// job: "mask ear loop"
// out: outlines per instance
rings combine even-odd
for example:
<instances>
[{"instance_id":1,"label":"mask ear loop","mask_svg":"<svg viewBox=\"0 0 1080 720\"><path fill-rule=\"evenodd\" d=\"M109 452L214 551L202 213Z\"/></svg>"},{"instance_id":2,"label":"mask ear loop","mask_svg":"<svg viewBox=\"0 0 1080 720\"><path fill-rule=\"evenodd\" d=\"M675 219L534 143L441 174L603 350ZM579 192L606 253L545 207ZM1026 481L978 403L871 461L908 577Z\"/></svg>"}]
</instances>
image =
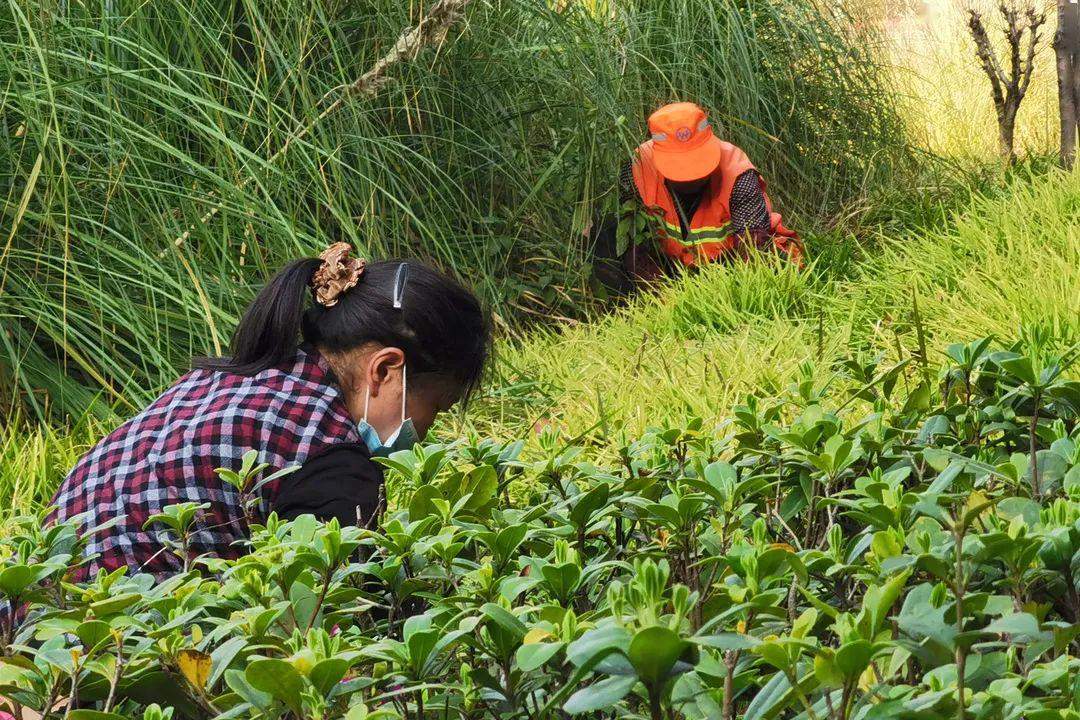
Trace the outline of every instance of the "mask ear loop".
<instances>
[{"instance_id":1,"label":"mask ear loop","mask_svg":"<svg viewBox=\"0 0 1080 720\"><path fill-rule=\"evenodd\" d=\"M406 418L407 378L406 366L403 363L402 396L401 411L403 424ZM370 386L365 391L365 403L363 421L367 423L370 399Z\"/></svg>"},{"instance_id":2,"label":"mask ear loop","mask_svg":"<svg viewBox=\"0 0 1080 720\"><path fill-rule=\"evenodd\" d=\"M406 370L407 366L403 362L402 377L402 395L401 410L402 424L404 424L406 417L407 380L407 374Z\"/></svg>"}]
</instances>

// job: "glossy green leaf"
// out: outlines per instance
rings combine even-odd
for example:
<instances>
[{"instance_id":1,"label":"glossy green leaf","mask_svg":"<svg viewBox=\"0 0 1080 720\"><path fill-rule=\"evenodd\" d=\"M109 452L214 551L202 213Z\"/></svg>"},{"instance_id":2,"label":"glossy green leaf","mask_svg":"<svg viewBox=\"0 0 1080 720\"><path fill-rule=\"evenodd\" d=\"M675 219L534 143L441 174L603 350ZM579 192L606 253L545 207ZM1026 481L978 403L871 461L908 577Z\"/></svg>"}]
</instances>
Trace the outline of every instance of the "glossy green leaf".
<instances>
[{"instance_id":1,"label":"glossy green leaf","mask_svg":"<svg viewBox=\"0 0 1080 720\"><path fill-rule=\"evenodd\" d=\"M564 647L564 643L558 642L541 642L524 644L517 649L515 659L518 666L522 671L529 672L537 669L545 664L552 658Z\"/></svg>"},{"instance_id":2,"label":"glossy green leaf","mask_svg":"<svg viewBox=\"0 0 1080 720\"><path fill-rule=\"evenodd\" d=\"M628 694L638 680L632 676L615 676L594 683L574 693L563 706L563 710L572 715L608 709Z\"/></svg>"},{"instance_id":3,"label":"glossy green leaf","mask_svg":"<svg viewBox=\"0 0 1080 720\"><path fill-rule=\"evenodd\" d=\"M304 686L303 679L299 672L290 664L284 660L273 658L262 658L251 661L245 672L245 678L252 687L269 695L282 702L294 712L300 713L301 693Z\"/></svg>"},{"instance_id":4,"label":"glossy green leaf","mask_svg":"<svg viewBox=\"0 0 1080 720\"><path fill-rule=\"evenodd\" d=\"M635 633L630 643L627 656L638 676L646 685L657 687L673 673L676 663L687 656L692 645L670 629L663 627L647 627Z\"/></svg>"}]
</instances>

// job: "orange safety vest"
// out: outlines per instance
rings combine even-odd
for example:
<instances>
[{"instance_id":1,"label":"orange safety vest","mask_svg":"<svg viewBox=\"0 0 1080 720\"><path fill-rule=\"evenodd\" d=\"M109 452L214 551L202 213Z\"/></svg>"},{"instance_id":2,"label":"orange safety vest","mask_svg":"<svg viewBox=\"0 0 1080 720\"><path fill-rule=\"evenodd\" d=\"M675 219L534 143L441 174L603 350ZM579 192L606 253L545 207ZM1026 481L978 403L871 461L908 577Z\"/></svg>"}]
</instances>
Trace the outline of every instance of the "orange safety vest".
<instances>
[{"instance_id":1,"label":"orange safety vest","mask_svg":"<svg viewBox=\"0 0 1080 720\"><path fill-rule=\"evenodd\" d=\"M723 154L717 169L709 176L709 183L691 220L689 231L684 239L674 202L661 174L656 169L653 157L653 140L641 144L637 149L637 157L632 167L633 178L640 198L647 210L655 215L658 221L658 239L660 247L665 254L687 266L713 261L732 251L740 240L733 234L729 225L731 216L729 202L735 180L744 172L755 168L745 153L733 144L722 142ZM765 201L770 217L770 225L775 245L792 260L801 265L802 257L801 241L795 232L783 226L780 214L773 212L771 202L766 194ZM764 194L765 184L759 174L759 181Z\"/></svg>"}]
</instances>

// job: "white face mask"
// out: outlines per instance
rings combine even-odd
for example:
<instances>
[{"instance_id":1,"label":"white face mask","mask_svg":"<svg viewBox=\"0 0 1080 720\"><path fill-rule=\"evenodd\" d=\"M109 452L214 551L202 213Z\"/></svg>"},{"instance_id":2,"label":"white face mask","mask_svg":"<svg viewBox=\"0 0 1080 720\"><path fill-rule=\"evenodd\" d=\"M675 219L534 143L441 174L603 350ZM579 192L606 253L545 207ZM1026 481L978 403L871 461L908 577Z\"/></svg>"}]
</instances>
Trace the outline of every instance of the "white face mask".
<instances>
[{"instance_id":1,"label":"white face mask","mask_svg":"<svg viewBox=\"0 0 1080 720\"><path fill-rule=\"evenodd\" d=\"M373 457L385 457L397 451L410 449L418 443L419 439L412 420L406 416L407 377L406 366L402 367L402 384L401 423L384 443L377 432L367 421L370 398L370 387L366 391L364 417L357 426L361 437L371 453Z\"/></svg>"}]
</instances>

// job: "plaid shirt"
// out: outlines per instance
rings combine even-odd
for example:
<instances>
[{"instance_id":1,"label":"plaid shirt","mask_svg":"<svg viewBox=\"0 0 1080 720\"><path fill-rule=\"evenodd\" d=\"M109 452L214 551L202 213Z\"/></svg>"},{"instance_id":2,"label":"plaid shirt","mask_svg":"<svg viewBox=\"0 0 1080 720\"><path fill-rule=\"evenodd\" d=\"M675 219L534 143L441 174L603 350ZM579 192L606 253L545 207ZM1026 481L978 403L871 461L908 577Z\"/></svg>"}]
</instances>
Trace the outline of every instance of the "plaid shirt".
<instances>
[{"instance_id":1,"label":"plaid shirt","mask_svg":"<svg viewBox=\"0 0 1080 720\"><path fill-rule=\"evenodd\" d=\"M210 504L199 516L191 545L194 553L233 559L244 551L238 541L246 537L246 526L238 494L213 471L220 467L239 468L244 453L255 448L272 469L298 465L328 446L360 439L325 361L317 352L300 349L294 362L250 376L203 370L190 371L139 414L103 439L77 463L54 496L52 518L61 520L85 513L88 528L119 517L117 524L96 534L88 543L88 554L98 556L77 571L75 580L84 580L101 568L111 570L124 566L150 573L167 574L181 570L180 558L165 550L158 538L161 527L142 528L147 519L169 505L188 501ZM279 487L272 481L259 490L263 505L272 507Z\"/></svg>"}]
</instances>

